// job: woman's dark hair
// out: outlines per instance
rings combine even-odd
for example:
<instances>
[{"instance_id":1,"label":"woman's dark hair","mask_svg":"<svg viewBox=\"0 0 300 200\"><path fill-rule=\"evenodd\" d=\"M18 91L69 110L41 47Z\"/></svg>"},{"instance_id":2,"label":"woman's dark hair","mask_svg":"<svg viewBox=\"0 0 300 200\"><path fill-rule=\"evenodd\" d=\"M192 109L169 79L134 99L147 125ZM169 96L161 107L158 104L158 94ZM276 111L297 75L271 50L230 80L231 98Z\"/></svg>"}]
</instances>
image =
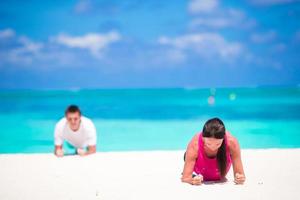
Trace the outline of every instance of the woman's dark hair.
<instances>
[{"instance_id":1,"label":"woman's dark hair","mask_svg":"<svg viewBox=\"0 0 300 200\"><path fill-rule=\"evenodd\" d=\"M220 139L224 139L225 135L225 127L223 121L218 118L212 118L207 121L204 126L203 129L202 133L203 137L206 137ZM217 156L218 168L222 177L224 177L226 172L227 162L226 155L226 151L225 140L223 140L223 141L219 149L218 148Z\"/></svg>"},{"instance_id":2,"label":"woman's dark hair","mask_svg":"<svg viewBox=\"0 0 300 200\"><path fill-rule=\"evenodd\" d=\"M69 113L75 113L78 112L81 116L81 112L78 106L76 105L69 105L65 111L65 115L67 115Z\"/></svg>"}]
</instances>

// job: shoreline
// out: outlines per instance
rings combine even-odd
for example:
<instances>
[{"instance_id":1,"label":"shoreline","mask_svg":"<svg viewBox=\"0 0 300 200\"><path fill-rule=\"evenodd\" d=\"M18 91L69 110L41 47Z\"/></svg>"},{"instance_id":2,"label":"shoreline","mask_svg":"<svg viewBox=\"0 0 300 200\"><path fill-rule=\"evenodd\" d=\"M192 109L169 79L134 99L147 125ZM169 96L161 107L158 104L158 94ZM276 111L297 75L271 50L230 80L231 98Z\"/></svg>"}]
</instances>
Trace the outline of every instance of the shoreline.
<instances>
[{"instance_id":1,"label":"shoreline","mask_svg":"<svg viewBox=\"0 0 300 200\"><path fill-rule=\"evenodd\" d=\"M161 150L157 149L159 150L114 150L100 151L96 151L96 154L109 153L131 153L156 152L183 152L186 150L184 149L178 149L172 150L174 149L168 150ZM283 148L243 148L240 150L245 151L259 151L264 150L262 151L277 150L300 150L300 147L287 147ZM5 155L34 155L38 154L45 155L51 155L54 153L50 152L21 152L13 153L7 152L9 153L4 152L0 152L0 156ZM68 156L70 156L69 154Z\"/></svg>"}]
</instances>

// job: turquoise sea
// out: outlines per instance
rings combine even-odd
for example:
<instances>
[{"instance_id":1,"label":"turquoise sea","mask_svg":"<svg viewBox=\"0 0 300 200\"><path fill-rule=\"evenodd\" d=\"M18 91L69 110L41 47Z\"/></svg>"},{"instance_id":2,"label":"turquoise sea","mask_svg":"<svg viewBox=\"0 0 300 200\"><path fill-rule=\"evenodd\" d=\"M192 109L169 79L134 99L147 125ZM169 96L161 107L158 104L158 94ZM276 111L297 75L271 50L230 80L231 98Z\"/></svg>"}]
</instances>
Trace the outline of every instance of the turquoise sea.
<instances>
[{"instance_id":1,"label":"turquoise sea","mask_svg":"<svg viewBox=\"0 0 300 200\"><path fill-rule=\"evenodd\" d=\"M212 117L220 117L224 122L227 130L237 137L242 148L300 148L300 87L259 88L176 89L110 89L88 90L50 90L46 91L24 90L0 90L0 153L22 153L53 152L53 132L55 123L64 115L65 108L70 104L76 104L80 106L84 115L92 119L96 126L98 134L98 151L125 151L148 150L173 150L184 149L193 135L201 130L205 121Z\"/></svg>"}]
</instances>

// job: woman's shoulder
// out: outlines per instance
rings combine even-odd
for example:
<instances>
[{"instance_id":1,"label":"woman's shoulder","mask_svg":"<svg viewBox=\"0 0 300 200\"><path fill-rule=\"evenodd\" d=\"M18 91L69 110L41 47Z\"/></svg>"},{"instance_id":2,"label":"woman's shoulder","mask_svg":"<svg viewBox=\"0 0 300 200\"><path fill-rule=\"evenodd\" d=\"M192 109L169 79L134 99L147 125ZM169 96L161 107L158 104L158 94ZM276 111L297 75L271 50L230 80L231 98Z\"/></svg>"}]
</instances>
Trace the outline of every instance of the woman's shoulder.
<instances>
[{"instance_id":1,"label":"woman's shoulder","mask_svg":"<svg viewBox=\"0 0 300 200\"><path fill-rule=\"evenodd\" d=\"M197 152L198 150L199 136L200 138L201 133L198 133L194 135L190 142L188 146L188 150L189 149Z\"/></svg>"},{"instance_id":2,"label":"woman's shoulder","mask_svg":"<svg viewBox=\"0 0 300 200\"><path fill-rule=\"evenodd\" d=\"M198 147L199 137L200 137L202 133L197 133L193 136L192 141L194 144L195 145Z\"/></svg>"},{"instance_id":3,"label":"woman's shoulder","mask_svg":"<svg viewBox=\"0 0 300 200\"><path fill-rule=\"evenodd\" d=\"M238 141L230 132L226 131L226 135L228 143L229 148L231 152L233 152L239 150L239 145Z\"/></svg>"}]
</instances>

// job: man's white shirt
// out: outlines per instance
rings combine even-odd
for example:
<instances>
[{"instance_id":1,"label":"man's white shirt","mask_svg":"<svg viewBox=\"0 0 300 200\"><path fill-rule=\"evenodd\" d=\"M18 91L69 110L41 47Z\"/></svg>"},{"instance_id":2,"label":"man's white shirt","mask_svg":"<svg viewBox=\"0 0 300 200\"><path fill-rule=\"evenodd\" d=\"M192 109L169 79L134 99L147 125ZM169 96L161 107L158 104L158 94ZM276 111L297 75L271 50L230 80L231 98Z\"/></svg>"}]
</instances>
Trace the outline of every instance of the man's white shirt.
<instances>
[{"instance_id":1,"label":"man's white shirt","mask_svg":"<svg viewBox=\"0 0 300 200\"><path fill-rule=\"evenodd\" d=\"M79 129L76 131L71 130L67 120L65 117L63 118L56 124L54 134L55 141L55 145L62 145L64 141L65 140L75 147L78 148L86 148L87 146L91 146L96 145L97 139L96 129L92 121L86 117L82 116L81 115L81 120Z\"/></svg>"}]
</instances>

